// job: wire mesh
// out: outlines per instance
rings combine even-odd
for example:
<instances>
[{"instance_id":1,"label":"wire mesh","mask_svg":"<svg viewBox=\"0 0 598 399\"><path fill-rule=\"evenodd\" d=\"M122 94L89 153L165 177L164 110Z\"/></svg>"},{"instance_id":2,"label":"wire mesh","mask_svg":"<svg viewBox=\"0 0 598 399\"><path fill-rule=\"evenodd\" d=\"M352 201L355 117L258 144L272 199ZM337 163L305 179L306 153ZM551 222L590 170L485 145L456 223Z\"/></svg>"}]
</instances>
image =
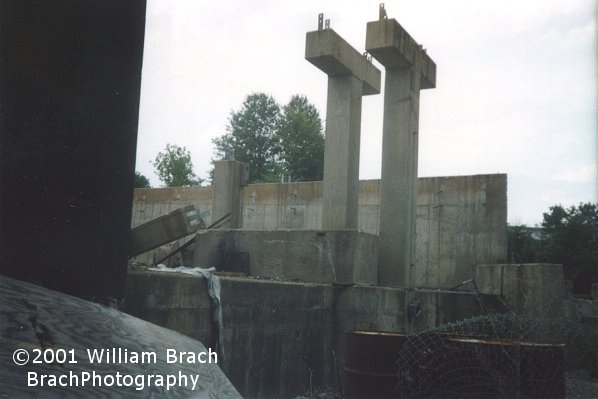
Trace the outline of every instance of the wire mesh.
<instances>
[{"instance_id":1,"label":"wire mesh","mask_svg":"<svg viewBox=\"0 0 598 399\"><path fill-rule=\"evenodd\" d=\"M512 314L491 314L444 325L409 336L399 353L398 368L398 386L402 397L409 398L538 398L565 397L565 371L582 366L591 345L579 324L565 320L517 316Z\"/></svg>"}]
</instances>

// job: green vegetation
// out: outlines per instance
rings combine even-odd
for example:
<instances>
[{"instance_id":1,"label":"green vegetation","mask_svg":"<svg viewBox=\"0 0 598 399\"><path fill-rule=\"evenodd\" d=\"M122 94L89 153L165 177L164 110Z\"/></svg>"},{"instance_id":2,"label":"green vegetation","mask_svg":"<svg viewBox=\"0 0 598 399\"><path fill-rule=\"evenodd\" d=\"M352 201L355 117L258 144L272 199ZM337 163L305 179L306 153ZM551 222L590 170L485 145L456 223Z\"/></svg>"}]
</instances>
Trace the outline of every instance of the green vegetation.
<instances>
[{"instance_id":1,"label":"green vegetation","mask_svg":"<svg viewBox=\"0 0 598 399\"><path fill-rule=\"evenodd\" d=\"M592 282L598 282L598 204L583 203L566 209L559 205L550 207L548 212L543 214L543 221L541 229L531 229L523 225L508 227L508 246L509 260L514 263L531 263L538 262L563 264L565 278L572 283L572 292L586 294L590 292ZM537 230L536 234L531 230Z\"/></svg>"},{"instance_id":2,"label":"green vegetation","mask_svg":"<svg viewBox=\"0 0 598 399\"><path fill-rule=\"evenodd\" d=\"M190 153L186 148L175 145L167 144L164 152L159 152L152 165L156 168L156 173L166 187L180 187L200 185L202 181L194 173Z\"/></svg>"}]
</instances>

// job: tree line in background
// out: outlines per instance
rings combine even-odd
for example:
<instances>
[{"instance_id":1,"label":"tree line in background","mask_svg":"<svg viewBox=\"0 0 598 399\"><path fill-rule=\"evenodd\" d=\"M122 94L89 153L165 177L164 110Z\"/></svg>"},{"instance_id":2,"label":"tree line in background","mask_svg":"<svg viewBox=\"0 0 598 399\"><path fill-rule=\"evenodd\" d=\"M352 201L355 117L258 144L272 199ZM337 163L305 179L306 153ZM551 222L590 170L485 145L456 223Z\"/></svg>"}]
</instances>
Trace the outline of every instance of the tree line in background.
<instances>
[{"instance_id":1,"label":"tree line in background","mask_svg":"<svg viewBox=\"0 0 598 399\"><path fill-rule=\"evenodd\" d=\"M282 107L271 97L263 93L255 93L246 97L240 109L230 114L226 134L213 140L216 150L216 157L220 159L232 159L249 164L249 183L281 181L281 177L295 181L312 181L323 180L324 138L321 121L318 110L304 96L294 95L288 103Z\"/></svg>"},{"instance_id":2,"label":"tree line in background","mask_svg":"<svg viewBox=\"0 0 598 399\"><path fill-rule=\"evenodd\" d=\"M587 295L591 292L591 283L598 283L598 204L582 203L577 206L566 208L559 205L550 207L548 212L543 214L543 221L540 228L530 228L524 225L508 226L508 255L510 263L551 263L562 264L565 278L571 283L571 293Z\"/></svg>"},{"instance_id":3,"label":"tree line in background","mask_svg":"<svg viewBox=\"0 0 598 399\"><path fill-rule=\"evenodd\" d=\"M312 181L323 180L324 138L321 119L318 111L304 96L294 95L288 103L281 107L272 97L262 93L255 93L247 96L239 110L230 113L225 135L213 140L216 159L232 159L249 164L249 183L264 182L276 182L282 179L297 181ZM153 163L157 175L166 187L200 185L203 180L194 175L190 152L184 147L167 144L166 149L158 154ZM136 171L135 187L149 187L149 180ZM214 176L211 170L210 177Z\"/></svg>"}]
</instances>

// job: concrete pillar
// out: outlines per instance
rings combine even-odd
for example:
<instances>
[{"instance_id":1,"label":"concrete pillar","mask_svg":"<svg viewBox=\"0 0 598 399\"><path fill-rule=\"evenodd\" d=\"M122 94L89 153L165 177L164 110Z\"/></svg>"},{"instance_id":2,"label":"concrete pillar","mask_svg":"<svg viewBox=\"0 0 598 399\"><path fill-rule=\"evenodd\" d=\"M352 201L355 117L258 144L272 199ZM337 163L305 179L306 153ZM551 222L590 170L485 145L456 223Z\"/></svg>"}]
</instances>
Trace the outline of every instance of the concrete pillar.
<instances>
[{"instance_id":1,"label":"concrete pillar","mask_svg":"<svg viewBox=\"0 0 598 399\"><path fill-rule=\"evenodd\" d=\"M417 185L419 117L419 95L420 89L435 87L436 66L425 52L393 18L367 23L366 48L386 69L383 129L383 146L380 190L379 261L378 279L380 285L399 287L413 287L412 268L415 264L415 231L417 207L416 201Z\"/></svg>"},{"instance_id":2,"label":"concrete pillar","mask_svg":"<svg viewBox=\"0 0 598 399\"><path fill-rule=\"evenodd\" d=\"M361 96L380 93L380 71L376 68L362 55L331 29L321 29L307 33L305 58L328 75L328 91L326 121L322 229L357 229L357 222L361 110Z\"/></svg>"},{"instance_id":3,"label":"concrete pillar","mask_svg":"<svg viewBox=\"0 0 598 399\"><path fill-rule=\"evenodd\" d=\"M214 163L214 176L212 185L213 189L212 218L212 223L216 222L220 218L230 213L230 218L228 222L222 225L222 228L242 228L242 187L246 184L248 173L248 168L247 164L232 160L221 160Z\"/></svg>"}]
</instances>

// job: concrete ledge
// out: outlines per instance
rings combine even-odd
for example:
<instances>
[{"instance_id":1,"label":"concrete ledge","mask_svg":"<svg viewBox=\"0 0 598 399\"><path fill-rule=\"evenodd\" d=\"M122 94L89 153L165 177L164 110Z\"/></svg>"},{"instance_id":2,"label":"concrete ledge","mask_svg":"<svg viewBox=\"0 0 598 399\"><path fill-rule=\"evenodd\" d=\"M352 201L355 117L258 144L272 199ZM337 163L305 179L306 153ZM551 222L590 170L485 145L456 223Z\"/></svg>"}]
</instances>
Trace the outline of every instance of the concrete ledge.
<instances>
[{"instance_id":1,"label":"concrete ledge","mask_svg":"<svg viewBox=\"0 0 598 399\"><path fill-rule=\"evenodd\" d=\"M414 65L419 54L421 53L421 89L436 88L436 64L426 53L422 51L419 45L395 19L386 19L367 23L366 42L366 50L387 69L408 67Z\"/></svg>"},{"instance_id":2,"label":"concrete ledge","mask_svg":"<svg viewBox=\"0 0 598 399\"><path fill-rule=\"evenodd\" d=\"M339 283L376 284L377 280L378 236L353 230L335 230L331 231L313 230L231 230L222 231L210 230L197 234L194 261L194 266L220 268L227 253L235 253L244 252L249 254L249 274L252 276L291 280L309 281L323 283L335 282Z\"/></svg>"},{"instance_id":3,"label":"concrete ledge","mask_svg":"<svg viewBox=\"0 0 598 399\"><path fill-rule=\"evenodd\" d=\"M330 76L335 76L352 74L363 83L362 95L380 94L381 72L361 54L356 50L334 31L330 29L323 30L314 31L306 33L306 42L305 59Z\"/></svg>"},{"instance_id":4,"label":"concrete ledge","mask_svg":"<svg viewBox=\"0 0 598 399\"><path fill-rule=\"evenodd\" d=\"M475 280L480 293L501 296L511 311L519 315L548 316L561 316L563 312L563 302L565 294L562 265L556 264L492 264L488 265L477 265L475 271Z\"/></svg>"}]
</instances>

